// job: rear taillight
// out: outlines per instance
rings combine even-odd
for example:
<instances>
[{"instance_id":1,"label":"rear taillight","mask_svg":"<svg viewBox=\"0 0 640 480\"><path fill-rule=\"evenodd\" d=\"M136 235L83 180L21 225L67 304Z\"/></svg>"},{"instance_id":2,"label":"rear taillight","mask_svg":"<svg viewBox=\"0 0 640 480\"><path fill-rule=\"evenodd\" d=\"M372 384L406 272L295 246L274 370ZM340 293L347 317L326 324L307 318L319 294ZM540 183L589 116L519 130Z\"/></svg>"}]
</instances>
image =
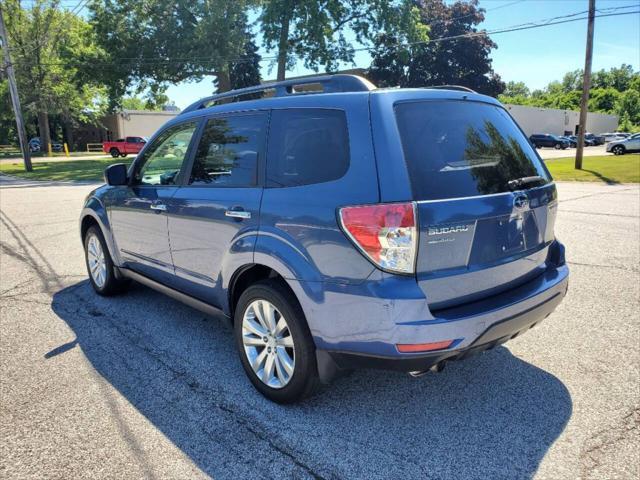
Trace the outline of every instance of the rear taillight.
<instances>
[{"instance_id":1,"label":"rear taillight","mask_svg":"<svg viewBox=\"0 0 640 480\"><path fill-rule=\"evenodd\" d=\"M415 272L415 262L417 247L417 231L415 206L413 202L405 203L383 204L345 207L338 210L342 227L358 248L371 260L382 269L394 272L409 274Z\"/></svg>"}]
</instances>

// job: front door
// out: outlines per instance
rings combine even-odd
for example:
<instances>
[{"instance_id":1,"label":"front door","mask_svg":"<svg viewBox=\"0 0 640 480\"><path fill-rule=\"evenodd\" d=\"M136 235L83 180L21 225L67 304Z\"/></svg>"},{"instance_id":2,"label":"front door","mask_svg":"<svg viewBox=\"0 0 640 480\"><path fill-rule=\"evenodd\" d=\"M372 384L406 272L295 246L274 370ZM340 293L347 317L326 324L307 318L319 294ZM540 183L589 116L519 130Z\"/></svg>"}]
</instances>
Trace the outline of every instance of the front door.
<instances>
[{"instance_id":1,"label":"front door","mask_svg":"<svg viewBox=\"0 0 640 480\"><path fill-rule=\"evenodd\" d=\"M258 226L262 188L258 177L264 149L267 113L254 112L212 117L207 120L195 153L187 185L180 187L172 198L169 206L168 227L177 285L186 293L218 306L222 304L222 291L220 276L223 266L235 253L242 252L252 255Z\"/></svg>"},{"instance_id":2,"label":"front door","mask_svg":"<svg viewBox=\"0 0 640 480\"><path fill-rule=\"evenodd\" d=\"M189 145L197 127L197 123L193 121L168 128L158 136L136 161L129 186L114 189L110 202L109 214L115 243L125 267L130 268L159 281L165 281L174 273L168 237L166 212L169 201L174 196L183 175L184 164L188 154L185 149L178 150L173 147L179 143Z\"/></svg>"}]
</instances>

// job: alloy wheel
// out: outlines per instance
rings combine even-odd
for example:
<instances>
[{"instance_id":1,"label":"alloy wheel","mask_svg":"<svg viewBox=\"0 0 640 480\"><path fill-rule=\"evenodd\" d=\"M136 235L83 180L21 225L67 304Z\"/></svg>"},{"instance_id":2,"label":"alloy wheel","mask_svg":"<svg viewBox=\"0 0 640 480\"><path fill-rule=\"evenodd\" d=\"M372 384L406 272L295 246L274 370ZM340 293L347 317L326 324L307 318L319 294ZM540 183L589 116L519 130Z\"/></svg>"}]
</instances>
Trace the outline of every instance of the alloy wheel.
<instances>
[{"instance_id":1,"label":"alloy wheel","mask_svg":"<svg viewBox=\"0 0 640 480\"><path fill-rule=\"evenodd\" d=\"M273 304L266 300L258 299L249 304L244 313L242 323L242 339L245 355L255 375L267 386L277 389L282 388L288 384L293 375L295 367L295 348L293 338L285 318Z\"/></svg>"},{"instance_id":2,"label":"alloy wheel","mask_svg":"<svg viewBox=\"0 0 640 480\"><path fill-rule=\"evenodd\" d=\"M91 235L87 243L87 259L91 276L95 284L100 288L101 288L105 285L107 276L105 256L100 242L96 235Z\"/></svg>"}]
</instances>

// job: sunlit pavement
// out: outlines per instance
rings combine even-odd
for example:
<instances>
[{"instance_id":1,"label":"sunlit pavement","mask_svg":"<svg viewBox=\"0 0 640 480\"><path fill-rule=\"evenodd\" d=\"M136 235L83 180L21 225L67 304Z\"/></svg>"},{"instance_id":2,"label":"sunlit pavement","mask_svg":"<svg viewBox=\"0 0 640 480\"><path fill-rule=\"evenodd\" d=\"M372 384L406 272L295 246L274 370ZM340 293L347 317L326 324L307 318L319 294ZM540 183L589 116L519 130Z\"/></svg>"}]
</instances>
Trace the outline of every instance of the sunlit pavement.
<instances>
[{"instance_id":1,"label":"sunlit pavement","mask_svg":"<svg viewBox=\"0 0 640 480\"><path fill-rule=\"evenodd\" d=\"M568 148L564 150L557 150L553 148L541 148L537 150L542 159L566 158L571 157L575 158L576 152L576 148ZM614 158L614 154L606 152L606 146L604 145L599 146L585 147L583 150L583 157L608 155Z\"/></svg>"},{"instance_id":2,"label":"sunlit pavement","mask_svg":"<svg viewBox=\"0 0 640 480\"><path fill-rule=\"evenodd\" d=\"M67 161L88 160L95 160L112 158L111 156L103 153L102 154L98 154L76 155L67 157L63 155L59 155L50 157L32 157L32 163L47 162ZM0 164L23 164L23 157L1 158L0 156ZM114 160L115 163L118 160Z\"/></svg>"},{"instance_id":3,"label":"sunlit pavement","mask_svg":"<svg viewBox=\"0 0 640 480\"><path fill-rule=\"evenodd\" d=\"M93 294L87 283L77 223L82 199L92 187L67 184L26 182L0 177L0 296L0 478L20 478L299 478L570 479L639 478L640 278L640 187L627 185L559 184L560 202L557 235L566 245L572 274L568 297L555 313L534 330L491 352L447 367L444 372L414 379L399 373L364 371L342 378L315 397L299 405L283 407L268 403L251 388L237 359L230 330L220 318L211 318L138 285L122 297L103 299Z\"/></svg>"}]
</instances>

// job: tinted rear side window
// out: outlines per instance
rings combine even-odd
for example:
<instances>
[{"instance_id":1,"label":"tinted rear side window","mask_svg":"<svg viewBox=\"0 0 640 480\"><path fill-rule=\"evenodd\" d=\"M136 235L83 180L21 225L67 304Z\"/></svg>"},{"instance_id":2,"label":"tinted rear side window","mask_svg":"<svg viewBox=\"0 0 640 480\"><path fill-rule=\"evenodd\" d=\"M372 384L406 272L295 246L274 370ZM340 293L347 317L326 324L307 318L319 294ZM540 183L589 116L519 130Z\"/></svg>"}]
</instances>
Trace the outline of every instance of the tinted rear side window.
<instances>
[{"instance_id":1,"label":"tinted rear side window","mask_svg":"<svg viewBox=\"0 0 640 480\"><path fill-rule=\"evenodd\" d=\"M397 104L395 108L397 121L415 200L433 200L499 193L509 191L508 181L524 177L540 176L544 180L537 185L549 182L550 177L536 155L531 145L503 108L479 102L450 100L446 101L428 101Z\"/></svg>"},{"instance_id":2,"label":"tinted rear side window","mask_svg":"<svg viewBox=\"0 0 640 480\"><path fill-rule=\"evenodd\" d=\"M203 132L195 157L190 179L190 184L228 187L250 187L256 185L257 177L257 168L259 152L262 148L266 121L266 114L241 115L226 117L216 117L208 120Z\"/></svg>"},{"instance_id":3,"label":"tinted rear side window","mask_svg":"<svg viewBox=\"0 0 640 480\"><path fill-rule=\"evenodd\" d=\"M287 187L326 182L338 179L346 173L349 167L349 140L345 112L338 110L312 109L292 109L288 110L274 110L270 121L266 181L266 187Z\"/></svg>"}]
</instances>

